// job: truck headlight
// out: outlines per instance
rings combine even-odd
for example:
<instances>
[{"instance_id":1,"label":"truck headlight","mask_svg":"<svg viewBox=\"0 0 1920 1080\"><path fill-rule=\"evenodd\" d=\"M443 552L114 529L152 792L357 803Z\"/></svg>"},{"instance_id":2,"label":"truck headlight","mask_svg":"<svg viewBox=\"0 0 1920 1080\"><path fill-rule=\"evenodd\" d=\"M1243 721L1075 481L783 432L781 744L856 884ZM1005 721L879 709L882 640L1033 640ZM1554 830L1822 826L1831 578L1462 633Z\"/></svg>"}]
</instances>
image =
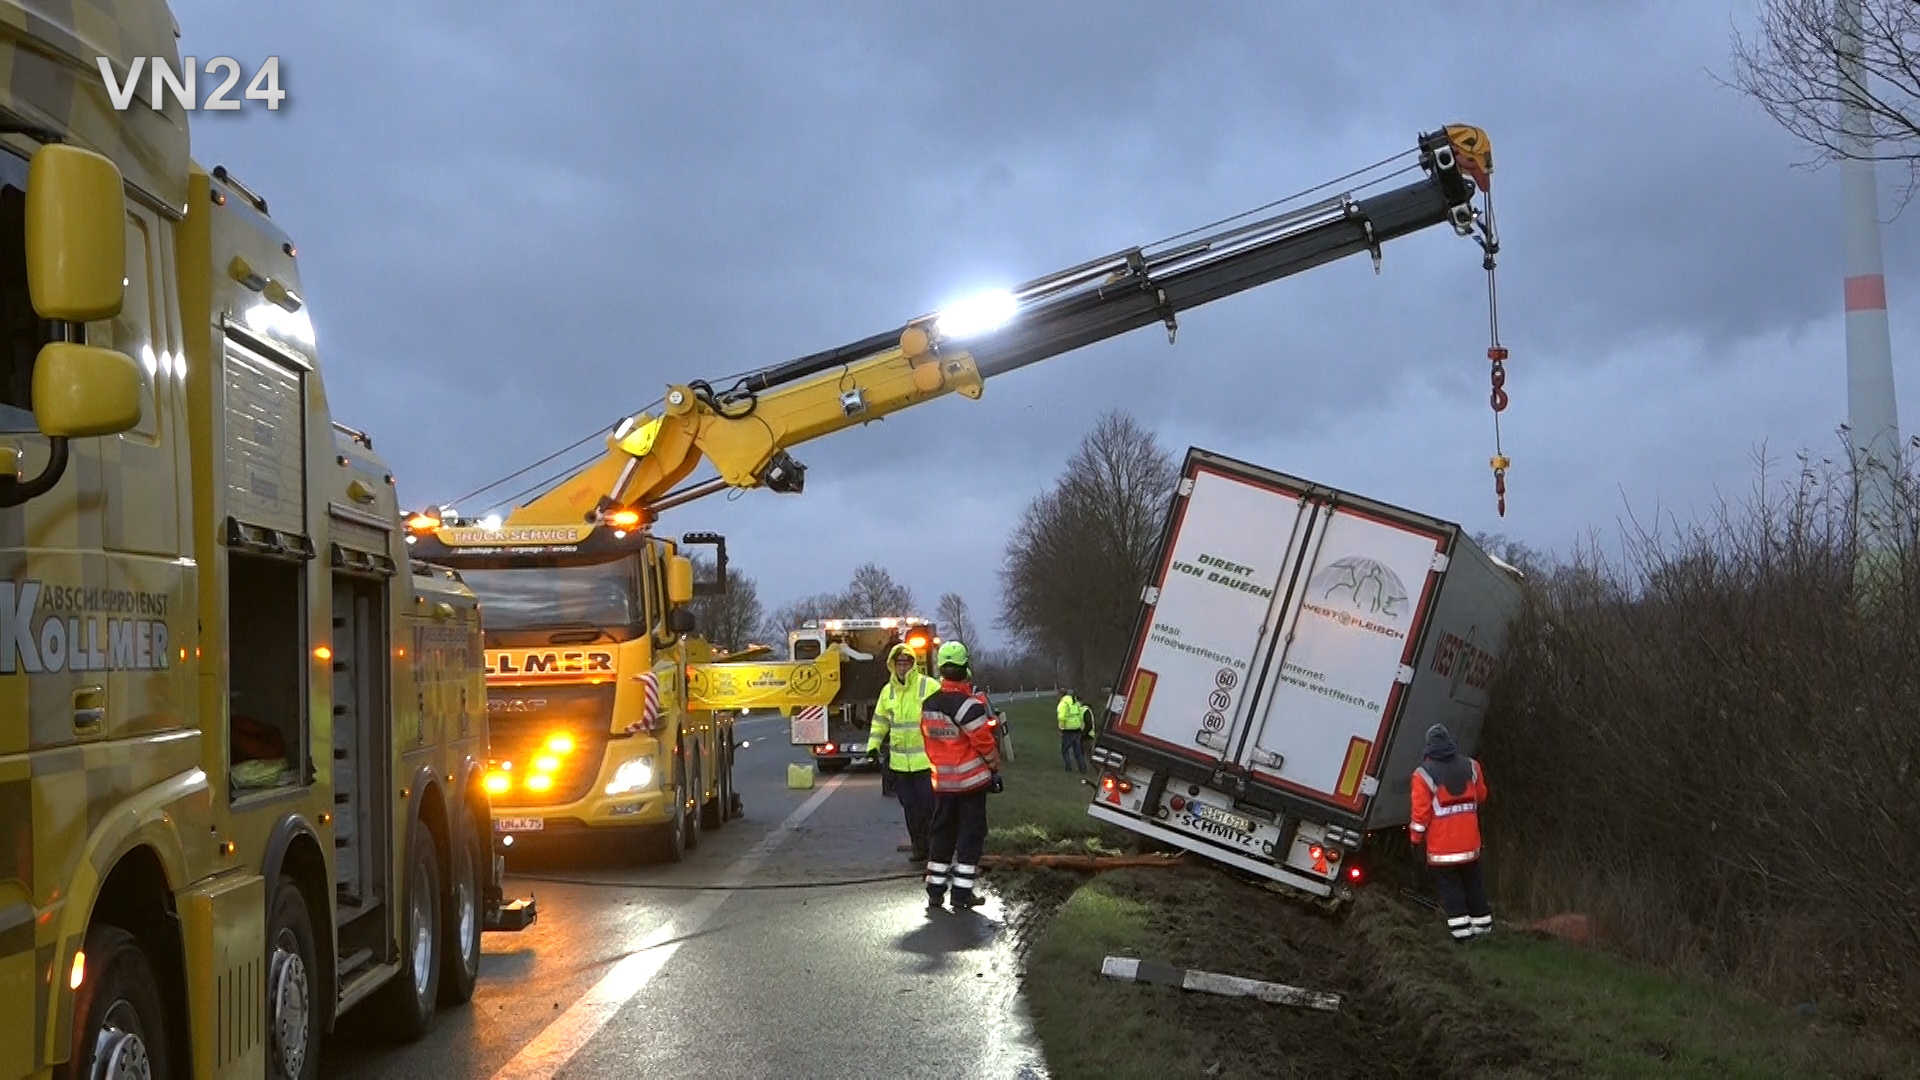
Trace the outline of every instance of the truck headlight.
<instances>
[{"instance_id":1,"label":"truck headlight","mask_svg":"<svg viewBox=\"0 0 1920 1080\"><path fill-rule=\"evenodd\" d=\"M642 757L625 762L618 766L614 776L605 789L605 795L616 796L651 787L653 783L653 765L651 757Z\"/></svg>"}]
</instances>

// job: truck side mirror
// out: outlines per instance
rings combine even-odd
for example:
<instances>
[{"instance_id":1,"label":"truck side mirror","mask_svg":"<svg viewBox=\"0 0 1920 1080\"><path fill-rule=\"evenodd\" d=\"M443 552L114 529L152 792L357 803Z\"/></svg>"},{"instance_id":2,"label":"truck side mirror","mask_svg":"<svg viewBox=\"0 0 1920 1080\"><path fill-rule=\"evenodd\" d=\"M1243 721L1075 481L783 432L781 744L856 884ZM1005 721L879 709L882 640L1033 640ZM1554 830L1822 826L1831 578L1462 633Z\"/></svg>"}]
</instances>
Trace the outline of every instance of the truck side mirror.
<instances>
[{"instance_id":1,"label":"truck side mirror","mask_svg":"<svg viewBox=\"0 0 1920 1080\"><path fill-rule=\"evenodd\" d=\"M693 584L694 580L692 563L690 559L684 556L675 555L670 557L667 567L667 588L669 603L677 605L689 602L694 596Z\"/></svg>"},{"instance_id":2,"label":"truck side mirror","mask_svg":"<svg viewBox=\"0 0 1920 1080\"><path fill-rule=\"evenodd\" d=\"M67 342L53 342L42 347L36 360L32 383L33 410L40 433L57 439L110 435L130 430L140 422L142 414L141 395L143 383L135 362L123 353L103 348Z\"/></svg>"},{"instance_id":3,"label":"truck side mirror","mask_svg":"<svg viewBox=\"0 0 1920 1080\"><path fill-rule=\"evenodd\" d=\"M43 145L31 158L25 205L25 241L29 291L35 311L44 319L81 323L113 318L120 313L124 299L126 250L124 189L120 172L109 159L91 151L64 144Z\"/></svg>"},{"instance_id":4,"label":"truck side mirror","mask_svg":"<svg viewBox=\"0 0 1920 1080\"><path fill-rule=\"evenodd\" d=\"M37 151L30 162L24 216L28 288L35 312L45 319L75 324L110 319L122 311L126 273L125 195L121 173L108 157L71 145L50 144ZM127 431L140 423L142 380L135 360L114 350L59 340L43 347L36 360L33 381L33 410L41 433L54 438L101 436Z\"/></svg>"},{"instance_id":5,"label":"truck side mirror","mask_svg":"<svg viewBox=\"0 0 1920 1080\"><path fill-rule=\"evenodd\" d=\"M695 633L697 629L697 620L692 610L682 607L676 607L671 610L668 617L668 628L671 633L677 635L687 635Z\"/></svg>"},{"instance_id":6,"label":"truck side mirror","mask_svg":"<svg viewBox=\"0 0 1920 1080\"><path fill-rule=\"evenodd\" d=\"M74 325L113 318L122 311L126 273L125 194L119 169L104 156L69 145L50 144L37 151L30 162L23 218L28 292L36 315L61 325L36 357L32 381L32 409L39 432L51 439L50 458L41 474L29 480L0 475L0 507L18 506L51 490L61 479L69 459L68 439L126 432L141 422L143 381L136 361L122 353L72 340Z\"/></svg>"}]
</instances>

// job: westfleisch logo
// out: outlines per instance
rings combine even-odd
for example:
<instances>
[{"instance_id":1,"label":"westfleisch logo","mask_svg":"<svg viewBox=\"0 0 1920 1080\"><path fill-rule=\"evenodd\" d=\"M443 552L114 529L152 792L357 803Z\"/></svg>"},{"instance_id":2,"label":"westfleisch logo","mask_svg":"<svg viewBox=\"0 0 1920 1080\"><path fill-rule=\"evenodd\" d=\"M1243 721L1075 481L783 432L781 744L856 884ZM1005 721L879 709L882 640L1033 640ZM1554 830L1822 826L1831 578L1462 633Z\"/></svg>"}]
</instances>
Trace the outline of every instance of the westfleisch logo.
<instances>
[{"instance_id":1,"label":"westfleisch logo","mask_svg":"<svg viewBox=\"0 0 1920 1080\"><path fill-rule=\"evenodd\" d=\"M1406 587L1390 567L1370 557L1351 555L1333 561L1316 572L1309 580L1308 595L1302 602L1305 610L1345 626L1354 627L1392 638L1405 638L1405 631L1398 626L1410 617L1412 604Z\"/></svg>"},{"instance_id":2,"label":"westfleisch logo","mask_svg":"<svg viewBox=\"0 0 1920 1080\"><path fill-rule=\"evenodd\" d=\"M1337 602L1366 617L1400 620L1406 617L1411 606L1408 590L1391 568L1372 558L1354 555L1335 560L1316 572L1310 580L1310 589L1315 599L1331 603Z\"/></svg>"},{"instance_id":3,"label":"westfleisch logo","mask_svg":"<svg viewBox=\"0 0 1920 1080\"><path fill-rule=\"evenodd\" d=\"M110 57L95 57L113 109L124 112L133 106L135 90L140 84L143 71L150 75L150 93L143 105L157 111L165 108L165 95L169 90L184 110L192 111L238 111L244 102L264 101L268 110L277 111L287 95L279 86L279 57L266 57L240 98L230 97L244 75L242 67L233 57L217 56L206 62L205 71L210 88L203 102L196 95L198 64L196 56L183 56L178 73L167 57L132 57L124 80L116 74Z\"/></svg>"}]
</instances>

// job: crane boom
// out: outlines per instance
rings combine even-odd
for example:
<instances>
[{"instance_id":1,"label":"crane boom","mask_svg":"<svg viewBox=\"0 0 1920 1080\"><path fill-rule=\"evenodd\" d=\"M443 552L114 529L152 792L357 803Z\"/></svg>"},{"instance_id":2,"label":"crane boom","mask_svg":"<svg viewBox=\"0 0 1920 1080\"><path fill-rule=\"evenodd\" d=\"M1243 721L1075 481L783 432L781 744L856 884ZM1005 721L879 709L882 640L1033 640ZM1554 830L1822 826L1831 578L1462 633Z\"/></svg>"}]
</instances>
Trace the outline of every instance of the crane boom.
<instances>
[{"instance_id":1,"label":"crane boom","mask_svg":"<svg viewBox=\"0 0 1920 1080\"><path fill-rule=\"evenodd\" d=\"M912 320L903 327L758 371L720 392L701 380L668 388L659 417L643 412L618 425L608 443L608 454L507 516L506 528L568 527L611 520L626 527L652 521L661 510L731 487L798 493L806 470L787 451L796 445L950 393L980 398L984 380L1159 322L1174 337L1180 312L1362 252L1370 252L1378 269L1382 244L1445 222L1480 245L1490 266L1498 247L1491 220L1472 205L1474 193L1486 190L1492 166L1489 140L1479 128L1454 125L1420 136L1415 152L1420 179L1366 198L1343 194L1300 208L1158 246L1128 249ZM714 464L717 477L677 490L704 459Z\"/></svg>"}]
</instances>

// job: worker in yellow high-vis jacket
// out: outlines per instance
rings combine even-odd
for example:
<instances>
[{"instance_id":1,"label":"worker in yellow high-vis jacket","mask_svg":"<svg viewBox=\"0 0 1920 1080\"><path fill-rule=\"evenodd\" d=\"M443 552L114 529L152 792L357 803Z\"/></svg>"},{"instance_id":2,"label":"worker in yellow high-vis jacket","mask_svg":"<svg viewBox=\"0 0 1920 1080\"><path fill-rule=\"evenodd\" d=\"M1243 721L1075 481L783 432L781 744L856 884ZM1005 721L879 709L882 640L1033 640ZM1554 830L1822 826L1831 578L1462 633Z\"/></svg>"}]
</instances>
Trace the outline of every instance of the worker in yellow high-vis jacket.
<instances>
[{"instance_id":1,"label":"worker in yellow high-vis jacket","mask_svg":"<svg viewBox=\"0 0 1920 1080\"><path fill-rule=\"evenodd\" d=\"M921 729L922 705L926 698L940 689L941 683L921 671L914 651L904 643L893 646L888 656L890 679L878 695L871 724L868 753L876 757L883 741L889 745L887 767L892 773L895 794L903 809L911 845L911 860L917 864L928 859L929 830L933 804L931 765L926 754Z\"/></svg>"},{"instance_id":2,"label":"worker in yellow high-vis jacket","mask_svg":"<svg viewBox=\"0 0 1920 1080\"><path fill-rule=\"evenodd\" d=\"M1088 772L1087 751L1082 737L1088 725L1089 711L1074 696L1070 688L1062 689L1057 708L1057 721L1061 737L1061 754L1065 771L1072 772L1076 767L1082 775Z\"/></svg>"}]
</instances>

